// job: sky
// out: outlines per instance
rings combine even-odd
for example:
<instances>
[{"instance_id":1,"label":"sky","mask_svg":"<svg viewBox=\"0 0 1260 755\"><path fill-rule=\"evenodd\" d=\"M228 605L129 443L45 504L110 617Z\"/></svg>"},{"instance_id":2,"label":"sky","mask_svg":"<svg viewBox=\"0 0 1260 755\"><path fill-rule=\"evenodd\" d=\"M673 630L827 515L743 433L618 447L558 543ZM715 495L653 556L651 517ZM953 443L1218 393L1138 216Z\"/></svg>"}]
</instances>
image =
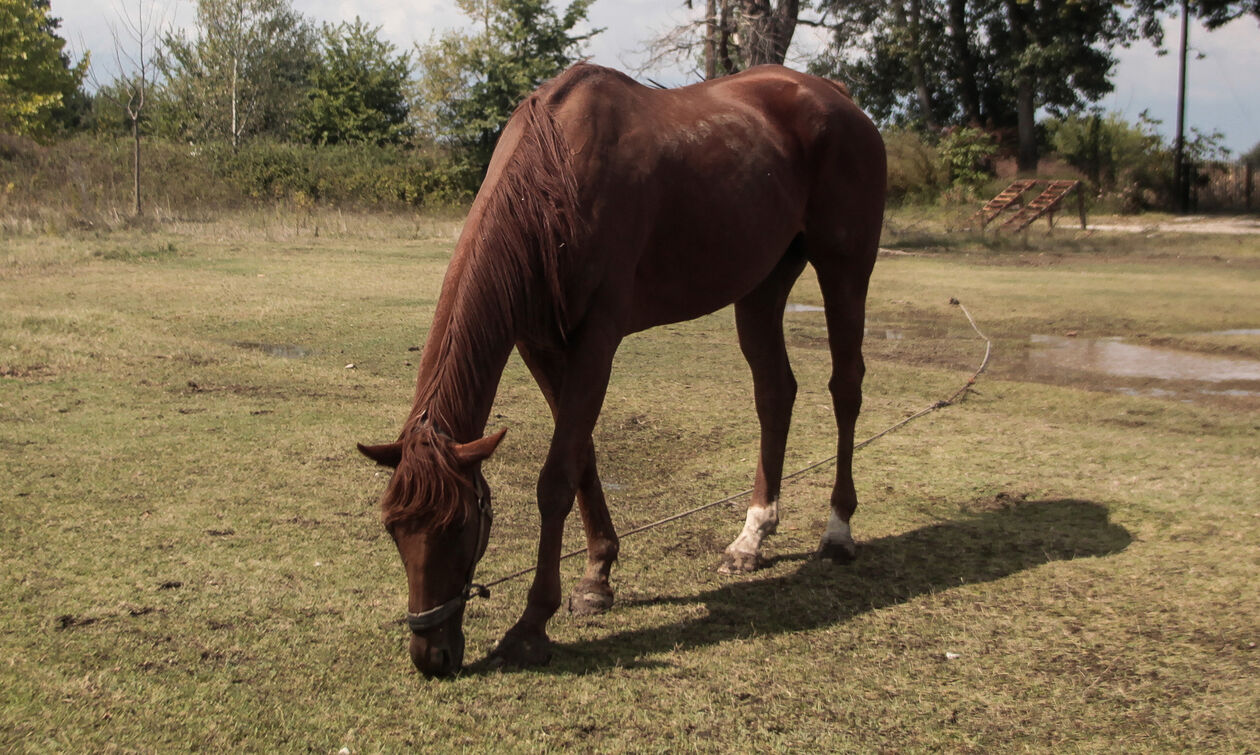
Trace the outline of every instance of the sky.
<instances>
[{"instance_id":1,"label":"sky","mask_svg":"<svg viewBox=\"0 0 1260 755\"><path fill-rule=\"evenodd\" d=\"M1236 156L1260 144L1260 22L1247 16L1211 33L1192 23L1187 84L1187 125L1206 133L1222 131L1225 145ZM382 36L404 51L443 32L460 27L467 21L449 0L293 0L297 11L317 22L349 21L360 15L367 22L382 27ZM605 29L588 44L587 51L594 62L631 72L645 61L644 43L686 18L682 0L596 0L589 11L591 26ZM1116 51L1119 62L1113 78L1115 90L1098 104L1134 123L1143 110L1162 123L1159 129L1170 140L1175 130L1177 91L1177 54L1159 55L1149 43L1143 42ZM52 0L53 15L62 17L62 35L76 54L91 49L99 81L111 79L114 44L109 27L118 25L123 4L134 10L137 0ZM787 64L803 69L805 57L822 42L821 32L799 26ZM194 19L195 0L142 0L149 5L165 9L174 24L188 26ZM695 82L696 74L676 66L646 72L637 78L649 77L668 86ZM1172 19L1165 26L1165 42L1171 51L1177 48L1180 25Z\"/></svg>"}]
</instances>

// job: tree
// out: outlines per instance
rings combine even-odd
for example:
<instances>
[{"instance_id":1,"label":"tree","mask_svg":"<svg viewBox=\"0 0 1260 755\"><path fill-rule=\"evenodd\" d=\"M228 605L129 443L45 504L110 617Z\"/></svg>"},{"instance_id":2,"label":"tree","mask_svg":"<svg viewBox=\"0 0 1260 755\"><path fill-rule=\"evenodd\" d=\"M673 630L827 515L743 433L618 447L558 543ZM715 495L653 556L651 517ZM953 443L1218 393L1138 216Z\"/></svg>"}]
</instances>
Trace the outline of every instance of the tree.
<instances>
[{"instance_id":1,"label":"tree","mask_svg":"<svg viewBox=\"0 0 1260 755\"><path fill-rule=\"evenodd\" d=\"M704 79L710 79L736 72L755 65L770 63L783 64L800 18L801 0L705 0L704 14L669 31L648 45L649 57L639 70L646 70L666 62L695 61L698 55L702 61ZM684 0L688 9L694 9L693 0Z\"/></svg>"},{"instance_id":2,"label":"tree","mask_svg":"<svg viewBox=\"0 0 1260 755\"><path fill-rule=\"evenodd\" d=\"M409 76L410 54L397 54L393 45L379 38L380 27L370 27L357 17L352 24L324 25L321 55L311 72L307 103L300 118L303 137L315 144L362 142L380 144L401 142L413 132L407 120L409 110L405 90Z\"/></svg>"},{"instance_id":3,"label":"tree","mask_svg":"<svg viewBox=\"0 0 1260 755\"><path fill-rule=\"evenodd\" d=\"M224 138L236 147L242 139L257 134L286 135L292 129L305 95L308 77L316 59L315 30L291 6L289 0L197 0L196 38L190 39L182 32L166 35L160 63L174 108L184 117L179 129L190 139Z\"/></svg>"},{"instance_id":4,"label":"tree","mask_svg":"<svg viewBox=\"0 0 1260 755\"><path fill-rule=\"evenodd\" d=\"M95 101L107 101L114 106L129 126L133 143L133 213L139 217L142 212L142 120L149 107L156 70L154 59L157 43L168 21L156 4L145 0L135 0L134 10L130 10L124 5L120 11L121 29L111 26L117 75L112 85L106 86L97 83Z\"/></svg>"},{"instance_id":5,"label":"tree","mask_svg":"<svg viewBox=\"0 0 1260 755\"><path fill-rule=\"evenodd\" d=\"M1260 168L1260 141L1240 157L1241 162L1254 168Z\"/></svg>"},{"instance_id":6,"label":"tree","mask_svg":"<svg viewBox=\"0 0 1260 755\"><path fill-rule=\"evenodd\" d=\"M816 4L834 33L831 48L811 67L815 72L845 79L861 102L877 120L932 129L950 125L969 125L1016 133L1019 170L1035 170L1039 148L1034 115L1044 109L1056 117L1080 111L1112 90L1111 77L1116 61L1112 51L1142 37L1162 45L1161 16L1178 11L1180 0L1138 0L1131 4L1102 0L822 0ZM1190 11L1212 29L1244 14L1260 15L1260 0L1194 0Z\"/></svg>"},{"instance_id":7,"label":"tree","mask_svg":"<svg viewBox=\"0 0 1260 755\"><path fill-rule=\"evenodd\" d=\"M552 8L549 0L456 0L461 10L478 24L479 30L473 33L452 33L417 49L419 76L417 95L420 127L441 142L449 143L462 150L474 164L484 169L503 126L518 103L541 83L567 68L580 55L582 44L599 30L578 36L573 30L584 21L592 0L572 0L562 14Z\"/></svg>"},{"instance_id":8,"label":"tree","mask_svg":"<svg viewBox=\"0 0 1260 755\"><path fill-rule=\"evenodd\" d=\"M1017 135L1019 170L1035 170L1038 155L1034 116L1041 107L1055 114L1076 111L1112 90L1113 48L1130 43L1141 34L1155 34L1150 14L1124 12L1120 4L1104 0L899 0L889 3L872 0L823 0L822 9L836 16L832 49L815 69L843 78L877 119L934 127L950 124L982 125L995 130L1014 129Z\"/></svg>"},{"instance_id":9,"label":"tree","mask_svg":"<svg viewBox=\"0 0 1260 755\"><path fill-rule=\"evenodd\" d=\"M740 57L746 67L769 63L783 64L797 24L800 5L799 0L780 0L776 3L766 0L740 0L737 6L726 11L728 16L733 14ZM724 4L730 5L734 0L723 0Z\"/></svg>"},{"instance_id":10,"label":"tree","mask_svg":"<svg viewBox=\"0 0 1260 755\"><path fill-rule=\"evenodd\" d=\"M1048 136L1048 143L1061 158L1080 170L1099 191L1110 192L1116 190L1121 183L1129 179L1128 173L1154 174L1167 151L1156 129L1157 124L1144 111L1137 124L1129 124L1117 112L1104 115L1099 111L1085 115L1074 114L1063 117L1052 117L1044 123Z\"/></svg>"},{"instance_id":11,"label":"tree","mask_svg":"<svg viewBox=\"0 0 1260 755\"><path fill-rule=\"evenodd\" d=\"M65 41L56 34L60 21L50 15L49 0L0 0L0 129L37 137L46 137L55 129L59 107L63 108L78 91L86 72L88 61L86 56L75 65L64 52Z\"/></svg>"},{"instance_id":12,"label":"tree","mask_svg":"<svg viewBox=\"0 0 1260 755\"><path fill-rule=\"evenodd\" d=\"M1249 14L1260 19L1260 0L1189 0L1190 17L1197 18L1208 30L1214 30L1236 19ZM1178 16L1180 12L1182 0L1136 0L1134 11L1146 19L1155 20L1161 15ZM1158 39L1158 33L1152 30L1152 38Z\"/></svg>"}]
</instances>

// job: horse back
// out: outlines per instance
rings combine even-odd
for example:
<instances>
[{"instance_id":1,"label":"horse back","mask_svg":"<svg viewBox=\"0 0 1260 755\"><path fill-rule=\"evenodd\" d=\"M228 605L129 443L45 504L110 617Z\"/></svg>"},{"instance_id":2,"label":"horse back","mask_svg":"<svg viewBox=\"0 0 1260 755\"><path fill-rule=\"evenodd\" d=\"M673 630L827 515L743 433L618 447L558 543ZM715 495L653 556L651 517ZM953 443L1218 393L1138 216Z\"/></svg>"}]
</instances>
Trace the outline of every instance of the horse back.
<instances>
[{"instance_id":1,"label":"horse back","mask_svg":"<svg viewBox=\"0 0 1260 755\"><path fill-rule=\"evenodd\" d=\"M583 223L582 237L565 251L569 308L577 314L597 300L626 309L625 332L703 315L743 297L772 271L797 237L812 229L834 235L840 225L877 203L881 213L885 178L883 145L878 132L840 84L777 66L761 66L730 77L672 90L650 89L611 69L582 64L572 68L535 93L562 137Z\"/></svg>"}]
</instances>

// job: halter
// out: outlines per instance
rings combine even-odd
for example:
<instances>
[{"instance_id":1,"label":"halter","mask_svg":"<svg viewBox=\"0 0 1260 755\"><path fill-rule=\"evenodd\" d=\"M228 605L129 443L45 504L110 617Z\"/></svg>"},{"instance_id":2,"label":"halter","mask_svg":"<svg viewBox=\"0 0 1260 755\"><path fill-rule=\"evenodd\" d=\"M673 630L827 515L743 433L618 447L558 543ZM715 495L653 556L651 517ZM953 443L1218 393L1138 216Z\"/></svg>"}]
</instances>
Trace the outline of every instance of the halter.
<instances>
[{"instance_id":1,"label":"halter","mask_svg":"<svg viewBox=\"0 0 1260 755\"><path fill-rule=\"evenodd\" d=\"M477 507L479 532L476 555L469 566L464 588L458 595L435 607L416 613L406 612L406 622L413 633L423 632L434 628L445 622L460 609L474 596L488 598L490 593L486 586L472 583L474 572L487 547L493 516L490 500L479 474L474 479Z\"/></svg>"}]
</instances>

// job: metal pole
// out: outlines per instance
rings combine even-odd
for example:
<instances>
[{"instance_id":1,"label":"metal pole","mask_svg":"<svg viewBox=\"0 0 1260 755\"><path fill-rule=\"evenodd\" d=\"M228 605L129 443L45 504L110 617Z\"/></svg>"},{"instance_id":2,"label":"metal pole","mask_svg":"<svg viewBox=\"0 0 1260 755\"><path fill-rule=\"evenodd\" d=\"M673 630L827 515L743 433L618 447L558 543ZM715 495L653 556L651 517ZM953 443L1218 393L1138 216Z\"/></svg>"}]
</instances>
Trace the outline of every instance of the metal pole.
<instances>
[{"instance_id":1,"label":"metal pole","mask_svg":"<svg viewBox=\"0 0 1260 755\"><path fill-rule=\"evenodd\" d=\"M1185 213L1188 209L1188 189L1189 183L1185 163L1184 149L1185 145L1184 134L1186 77L1188 42L1188 23L1189 13L1188 0L1181 0L1181 36L1176 133L1175 142L1174 173L1174 201L1177 212Z\"/></svg>"}]
</instances>

